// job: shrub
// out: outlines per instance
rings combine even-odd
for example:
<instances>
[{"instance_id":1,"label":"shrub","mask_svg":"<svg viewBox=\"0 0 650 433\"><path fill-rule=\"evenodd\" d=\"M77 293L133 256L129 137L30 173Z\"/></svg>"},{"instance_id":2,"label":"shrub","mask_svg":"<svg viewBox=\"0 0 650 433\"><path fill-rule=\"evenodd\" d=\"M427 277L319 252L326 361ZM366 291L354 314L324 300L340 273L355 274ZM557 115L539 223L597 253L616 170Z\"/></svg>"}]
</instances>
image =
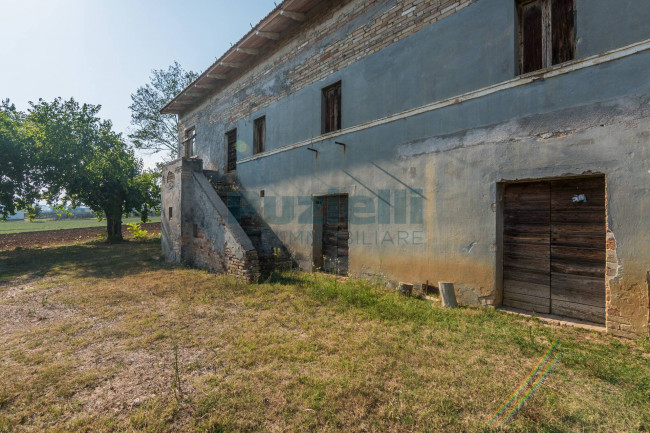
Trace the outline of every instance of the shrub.
<instances>
[{"instance_id":1,"label":"shrub","mask_svg":"<svg viewBox=\"0 0 650 433\"><path fill-rule=\"evenodd\" d=\"M148 234L149 234L147 230L143 229L142 230L141 224L137 223L128 223L127 226L127 231L132 235L135 240L142 240L147 238Z\"/></svg>"}]
</instances>

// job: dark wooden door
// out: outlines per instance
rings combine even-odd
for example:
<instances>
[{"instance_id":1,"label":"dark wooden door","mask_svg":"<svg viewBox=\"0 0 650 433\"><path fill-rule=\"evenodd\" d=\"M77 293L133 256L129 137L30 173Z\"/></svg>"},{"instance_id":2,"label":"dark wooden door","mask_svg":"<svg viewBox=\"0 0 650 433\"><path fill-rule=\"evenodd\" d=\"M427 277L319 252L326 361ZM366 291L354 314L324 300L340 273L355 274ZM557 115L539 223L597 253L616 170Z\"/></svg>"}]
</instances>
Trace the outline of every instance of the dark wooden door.
<instances>
[{"instance_id":1,"label":"dark wooden door","mask_svg":"<svg viewBox=\"0 0 650 433\"><path fill-rule=\"evenodd\" d=\"M586 320L597 323L605 323L605 288L606 242L605 180L602 176L588 178L560 180L551 182L551 297L552 313Z\"/></svg>"},{"instance_id":2,"label":"dark wooden door","mask_svg":"<svg viewBox=\"0 0 650 433\"><path fill-rule=\"evenodd\" d=\"M550 182L536 182L511 184L506 186L504 198L504 279L503 305L543 313L550 313Z\"/></svg>"},{"instance_id":3,"label":"dark wooden door","mask_svg":"<svg viewBox=\"0 0 650 433\"><path fill-rule=\"evenodd\" d=\"M606 260L605 179L601 177L582 178L512 184L506 186L504 198L504 278L503 305L544 313L549 313L605 324L605 270Z\"/></svg>"},{"instance_id":4,"label":"dark wooden door","mask_svg":"<svg viewBox=\"0 0 650 433\"><path fill-rule=\"evenodd\" d=\"M349 241L348 220L348 195L332 195L323 197L322 255L323 259L322 266L324 271L346 275L348 271L348 245Z\"/></svg>"}]
</instances>

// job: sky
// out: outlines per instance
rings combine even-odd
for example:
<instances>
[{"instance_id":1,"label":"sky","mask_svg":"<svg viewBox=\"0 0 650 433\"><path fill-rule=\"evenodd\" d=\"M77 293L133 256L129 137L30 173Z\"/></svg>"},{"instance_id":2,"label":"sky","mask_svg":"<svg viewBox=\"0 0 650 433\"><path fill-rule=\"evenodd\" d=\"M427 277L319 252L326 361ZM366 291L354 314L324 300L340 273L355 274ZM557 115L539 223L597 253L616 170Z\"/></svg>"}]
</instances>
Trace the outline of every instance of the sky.
<instances>
[{"instance_id":1,"label":"sky","mask_svg":"<svg viewBox=\"0 0 650 433\"><path fill-rule=\"evenodd\" d=\"M0 28L3 32L0 47L0 99L9 98L21 111L28 108L28 101L52 100L56 97L67 99L74 97L78 102L102 105L100 116L113 121L115 131L127 133L130 127L130 95L148 82L152 69L165 69L176 60L187 70L202 72L275 7L273 0L0 0ZM147 155L140 152L146 167L152 167L163 155Z\"/></svg>"}]
</instances>

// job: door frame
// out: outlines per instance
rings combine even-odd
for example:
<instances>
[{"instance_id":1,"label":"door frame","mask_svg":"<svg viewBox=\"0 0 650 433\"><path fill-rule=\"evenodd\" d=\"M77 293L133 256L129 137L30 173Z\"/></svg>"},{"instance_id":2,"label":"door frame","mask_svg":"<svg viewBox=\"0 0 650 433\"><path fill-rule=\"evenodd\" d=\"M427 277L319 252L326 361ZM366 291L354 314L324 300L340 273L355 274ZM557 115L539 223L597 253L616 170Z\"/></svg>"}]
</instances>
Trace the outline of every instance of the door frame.
<instances>
[{"instance_id":1,"label":"door frame","mask_svg":"<svg viewBox=\"0 0 650 433\"><path fill-rule=\"evenodd\" d=\"M319 270L323 272L323 224L325 215L320 215L323 219L317 222L316 219L318 217L316 209L317 202L325 200L328 197L346 197L348 220L348 233L350 230L349 223L349 204L351 194L345 191L339 191L322 194L316 194L312 195L312 219L313 223L312 232L312 272ZM349 259L350 249L348 244L348 267L347 271L349 274Z\"/></svg>"},{"instance_id":2,"label":"door frame","mask_svg":"<svg viewBox=\"0 0 650 433\"><path fill-rule=\"evenodd\" d=\"M496 233L495 284L496 294L494 302L494 306L503 307L504 283L504 266L505 260L504 255L505 251L504 244L504 213L505 209L504 196L506 187L511 184L553 181L592 178L603 178L605 186L605 228L606 232L610 231L608 208L607 177L605 173L595 172L581 175L554 176L534 178L526 178L509 180L505 179L496 182ZM606 298L609 299L608 294L610 293L609 280L605 276L605 288ZM609 254L606 254L605 268L607 269L610 264ZM609 302L606 300L605 308L606 312ZM566 320L581 320L567 317ZM556 316L551 312L548 316ZM607 322L607 312L606 314L606 324Z\"/></svg>"}]
</instances>

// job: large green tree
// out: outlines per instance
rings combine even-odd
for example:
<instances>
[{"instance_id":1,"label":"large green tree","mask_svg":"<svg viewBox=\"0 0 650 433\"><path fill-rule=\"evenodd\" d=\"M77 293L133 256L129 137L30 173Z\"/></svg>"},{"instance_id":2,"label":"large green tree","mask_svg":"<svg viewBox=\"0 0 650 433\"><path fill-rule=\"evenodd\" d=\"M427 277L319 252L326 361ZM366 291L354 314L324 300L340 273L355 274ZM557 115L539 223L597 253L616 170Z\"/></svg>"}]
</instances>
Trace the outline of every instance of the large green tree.
<instances>
[{"instance_id":1,"label":"large green tree","mask_svg":"<svg viewBox=\"0 0 650 433\"><path fill-rule=\"evenodd\" d=\"M132 111L131 122L135 129L129 136L136 148L152 151L153 153L164 152L166 157L173 159L177 157L178 151L178 129L176 116L172 114L161 114L160 110L170 101L197 78L198 74L191 71L185 71L177 61L167 69L153 70L149 83L137 89L136 93L131 95L132 103L129 107Z\"/></svg>"},{"instance_id":2,"label":"large green tree","mask_svg":"<svg viewBox=\"0 0 650 433\"><path fill-rule=\"evenodd\" d=\"M19 210L26 209L36 200L39 190L39 173L33 169L34 149L30 140L24 114L18 111L7 99L0 103L0 220L5 219Z\"/></svg>"},{"instance_id":3,"label":"large green tree","mask_svg":"<svg viewBox=\"0 0 650 433\"><path fill-rule=\"evenodd\" d=\"M76 206L84 204L106 220L108 241L122 241L121 224L123 215L134 210L140 213L145 222L151 209L159 206L160 191L156 175L142 170L142 162L134 156L134 152L122 139L121 135L114 132L110 121L100 119L97 115L101 107L97 105L80 104L73 99L67 101L57 98L52 103L41 100L37 103L32 103L24 121L29 126L27 135L34 148L32 176L38 176L42 197L50 203L56 202Z\"/></svg>"}]
</instances>

